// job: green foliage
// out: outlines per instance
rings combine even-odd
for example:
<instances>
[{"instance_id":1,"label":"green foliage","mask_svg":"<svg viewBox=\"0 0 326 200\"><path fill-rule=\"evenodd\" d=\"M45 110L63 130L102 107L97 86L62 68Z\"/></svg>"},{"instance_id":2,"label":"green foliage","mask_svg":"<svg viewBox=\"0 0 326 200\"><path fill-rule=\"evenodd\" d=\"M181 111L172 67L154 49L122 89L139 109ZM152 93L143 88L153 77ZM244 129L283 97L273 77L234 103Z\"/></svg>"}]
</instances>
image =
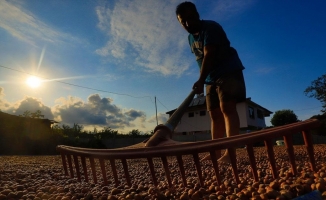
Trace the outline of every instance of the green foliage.
<instances>
[{"instance_id":1,"label":"green foliage","mask_svg":"<svg viewBox=\"0 0 326 200\"><path fill-rule=\"evenodd\" d=\"M117 132L119 131L114 130L109 127L104 127L98 134L100 135L102 139L115 138L116 138L119 133Z\"/></svg>"},{"instance_id":2,"label":"green foliage","mask_svg":"<svg viewBox=\"0 0 326 200\"><path fill-rule=\"evenodd\" d=\"M311 86L307 87L304 92L306 96L311 97L313 97L320 101L322 104L323 110L322 108L321 112L326 113L326 74L325 74L320 77L319 77L311 83Z\"/></svg>"},{"instance_id":3,"label":"green foliage","mask_svg":"<svg viewBox=\"0 0 326 200\"><path fill-rule=\"evenodd\" d=\"M298 122L298 119L295 113L291 110L287 109L283 109L283 110L276 111L271 120L271 122L273 126L280 126L296 122Z\"/></svg>"},{"instance_id":4,"label":"green foliage","mask_svg":"<svg viewBox=\"0 0 326 200\"><path fill-rule=\"evenodd\" d=\"M93 131L86 131L83 126L75 123L71 126L65 124L61 125L55 124L50 129L50 124L39 123L42 121L49 121L45 119L38 119L44 116L42 115L40 110L33 113L29 111L25 111L20 117L6 114L4 115L0 115L0 122L6 122L1 124L0 129L0 155L41 155L57 154L56 149L56 145L65 145L88 148L107 148L103 141L114 141L119 138L142 138L149 137L151 133L143 133L139 130L135 129L126 134L119 133L117 130L114 130L109 127L104 127L101 131L94 127Z\"/></svg>"},{"instance_id":5,"label":"green foliage","mask_svg":"<svg viewBox=\"0 0 326 200\"><path fill-rule=\"evenodd\" d=\"M141 133L138 129L134 129L130 131L129 134L129 135L134 136L136 137L141 135Z\"/></svg>"},{"instance_id":6,"label":"green foliage","mask_svg":"<svg viewBox=\"0 0 326 200\"><path fill-rule=\"evenodd\" d=\"M60 144L80 147L89 148L106 148L102 141L107 140L119 138L145 138L150 137L150 133L143 133L137 129L131 130L128 134L124 134L120 133L116 130L114 130L109 127L104 127L101 131L94 127L93 131L85 131L82 125L75 124L71 127L64 124L60 127L59 125L54 125L52 128L52 132L60 137L61 137Z\"/></svg>"},{"instance_id":7,"label":"green foliage","mask_svg":"<svg viewBox=\"0 0 326 200\"><path fill-rule=\"evenodd\" d=\"M43 116L40 110L38 110L35 112L26 111L21 115L18 116L29 118L32 118L37 119L44 118L44 114Z\"/></svg>"},{"instance_id":8,"label":"green foliage","mask_svg":"<svg viewBox=\"0 0 326 200\"><path fill-rule=\"evenodd\" d=\"M326 136L326 113L325 113L321 115L315 115L310 118L313 119L317 119L319 120L321 125L320 126L319 128L312 131L313 134L319 135Z\"/></svg>"}]
</instances>

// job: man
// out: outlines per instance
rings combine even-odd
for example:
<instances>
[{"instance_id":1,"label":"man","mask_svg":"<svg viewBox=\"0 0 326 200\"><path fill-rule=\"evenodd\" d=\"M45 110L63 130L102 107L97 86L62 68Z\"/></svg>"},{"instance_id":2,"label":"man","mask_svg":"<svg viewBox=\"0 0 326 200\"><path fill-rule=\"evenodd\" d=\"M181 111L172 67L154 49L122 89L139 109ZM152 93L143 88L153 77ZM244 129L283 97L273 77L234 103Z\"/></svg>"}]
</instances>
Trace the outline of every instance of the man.
<instances>
[{"instance_id":1,"label":"man","mask_svg":"<svg viewBox=\"0 0 326 200\"><path fill-rule=\"evenodd\" d=\"M216 139L224 137L225 132L227 137L233 136L239 134L240 124L236 106L237 102L245 101L246 96L246 92L244 80L242 72L244 68L235 49L230 46L230 43L222 27L217 22L206 20L201 20L195 5L190 2L183 2L177 6L176 11L177 19L186 31L189 32L188 39L192 53L194 53L200 69L200 75L198 80L194 83L193 88L198 95L203 93L204 84L206 84L206 99L207 109L209 112L211 120L211 127L212 139ZM220 151L216 152L219 161L228 163L230 162L229 153L227 149L222 157ZM210 159L210 155L203 159Z\"/></svg>"}]
</instances>

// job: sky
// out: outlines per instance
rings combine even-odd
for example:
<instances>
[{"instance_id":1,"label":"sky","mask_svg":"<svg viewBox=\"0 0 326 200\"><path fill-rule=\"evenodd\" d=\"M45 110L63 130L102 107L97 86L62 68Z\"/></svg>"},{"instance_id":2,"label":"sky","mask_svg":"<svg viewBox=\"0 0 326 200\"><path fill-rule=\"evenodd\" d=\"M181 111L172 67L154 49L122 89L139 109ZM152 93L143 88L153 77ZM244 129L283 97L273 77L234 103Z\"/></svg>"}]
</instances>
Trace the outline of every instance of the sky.
<instances>
[{"instance_id":1,"label":"sky","mask_svg":"<svg viewBox=\"0 0 326 200\"><path fill-rule=\"evenodd\" d=\"M123 134L135 129L145 132L153 130L156 125L156 107L159 123L164 123L168 117L165 113L178 107L191 91L193 83L199 78L199 69L187 41L187 33L180 25L175 15L175 6L184 1L176 0L112 0L108 1L94 0L77 1L73 0L1 0L0 5L0 111L20 116L27 110L33 112L40 110L45 118L52 119L67 125L79 124L90 130L97 128L109 127ZM247 0L218 1L199 0L191 2L196 4L201 19L213 20L221 24L227 35L232 47L236 49L245 68L244 73L247 95L252 101L273 112L284 109L290 109L297 115L299 120L304 120L321 113L322 105L318 100L306 96L303 91L316 79L326 73L326 25L325 1L269 1ZM31 75L42 79L38 87L28 85L26 81ZM265 119L267 126L271 126L271 116Z\"/></svg>"}]
</instances>

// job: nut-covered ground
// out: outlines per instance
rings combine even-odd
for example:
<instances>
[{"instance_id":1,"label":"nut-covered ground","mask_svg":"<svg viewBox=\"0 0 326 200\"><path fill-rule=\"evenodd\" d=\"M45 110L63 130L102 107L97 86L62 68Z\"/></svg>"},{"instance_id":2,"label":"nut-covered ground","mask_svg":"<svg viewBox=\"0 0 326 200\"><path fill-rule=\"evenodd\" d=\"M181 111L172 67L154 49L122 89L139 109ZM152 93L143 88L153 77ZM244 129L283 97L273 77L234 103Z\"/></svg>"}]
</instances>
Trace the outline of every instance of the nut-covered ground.
<instances>
[{"instance_id":1,"label":"nut-covered ground","mask_svg":"<svg viewBox=\"0 0 326 200\"><path fill-rule=\"evenodd\" d=\"M199 183L193 161L191 156L184 156L184 166L186 170L187 186L183 186L175 157L168 158L170 171L174 187L169 189L160 159L153 159L159 183L158 187L153 187L147 161L141 159L128 161L129 171L133 184L130 188L126 183L121 163L117 160L118 177L121 181L120 186L115 187L114 180L110 170L110 164L106 162L108 185L104 185L98 167L98 184L94 184L92 180L88 183L64 176L60 156L0 156L0 199L54 199L58 200L79 199L105 199L114 200L133 199L137 200L148 199L156 199L160 200L171 199L208 199L230 199L234 200L259 199L273 199L286 200L309 194L313 191L318 190L326 200L326 145L314 145L317 172L311 171L308 157L304 146L295 146L296 163L298 172L297 176L292 175L285 147L274 146L274 150L279 178L273 179L269 165L267 154L264 147L255 147L255 154L260 182L254 182L246 151L242 148L237 149L238 169L241 183L236 185L232 173L232 168L227 164L219 164L219 170L224 184L217 185L211 161L206 161L201 164L202 172L205 182L202 187Z\"/></svg>"}]
</instances>

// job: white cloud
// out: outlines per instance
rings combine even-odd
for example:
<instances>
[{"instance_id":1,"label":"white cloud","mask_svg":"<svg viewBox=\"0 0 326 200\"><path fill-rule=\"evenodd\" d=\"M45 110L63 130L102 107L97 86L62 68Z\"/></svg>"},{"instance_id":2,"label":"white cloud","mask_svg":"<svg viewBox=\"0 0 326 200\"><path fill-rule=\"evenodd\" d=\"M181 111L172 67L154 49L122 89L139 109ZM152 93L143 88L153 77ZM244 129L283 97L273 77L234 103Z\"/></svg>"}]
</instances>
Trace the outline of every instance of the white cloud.
<instances>
[{"instance_id":1,"label":"white cloud","mask_svg":"<svg viewBox=\"0 0 326 200\"><path fill-rule=\"evenodd\" d=\"M188 49L187 42L187 34L177 22L174 11L177 4L166 1L137 0L135 1L121 0L116 2L112 9L107 6L97 6L96 11L99 20L98 25L99 29L105 32L108 38L106 45L96 50L99 55L104 56L111 60L118 59L127 66L139 65L144 70L148 72L160 73L164 75L175 75L179 76L187 70L190 64L183 54Z\"/></svg>"},{"instance_id":2,"label":"white cloud","mask_svg":"<svg viewBox=\"0 0 326 200\"><path fill-rule=\"evenodd\" d=\"M273 71L274 71L275 68L273 67L259 67L254 70L254 71L256 74L263 75L269 74Z\"/></svg>"},{"instance_id":3,"label":"white cloud","mask_svg":"<svg viewBox=\"0 0 326 200\"><path fill-rule=\"evenodd\" d=\"M38 40L40 40L52 43L61 43L65 41L77 41L78 39L70 35L58 31L44 23L30 12L26 10L22 7L23 2L17 3L19 2L12 3L8 3L10 2L3 0L5 1L0 1L0 26L13 36L19 39L29 43L35 45Z\"/></svg>"},{"instance_id":4,"label":"white cloud","mask_svg":"<svg viewBox=\"0 0 326 200\"><path fill-rule=\"evenodd\" d=\"M4 97L5 95L4 90L1 86L0 88L0 98Z\"/></svg>"},{"instance_id":5,"label":"white cloud","mask_svg":"<svg viewBox=\"0 0 326 200\"><path fill-rule=\"evenodd\" d=\"M53 119L54 117L52 113L50 108L44 105L41 100L33 97L25 97L21 100L14 103L10 103L8 102L0 96L0 110L7 113L17 115L21 115L26 111L30 111L28 112L33 113L39 110L44 117L44 118Z\"/></svg>"},{"instance_id":6,"label":"white cloud","mask_svg":"<svg viewBox=\"0 0 326 200\"><path fill-rule=\"evenodd\" d=\"M76 97L61 98L56 100L56 105L51 109L55 116L55 120L61 121L65 124L71 125L75 123L83 125L108 126L113 129L127 129L131 127L135 127L136 120L138 125L144 127L143 123L144 123L146 118L146 114L142 111L131 109L126 110L117 106L118 105L113 104L113 99L109 98L101 98L98 94L94 94L89 96L87 102L85 102L81 99Z\"/></svg>"},{"instance_id":7,"label":"white cloud","mask_svg":"<svg viewBox=\"0 0 326 200\"><path fill-rule=\"evenodd\" d=\"M220 20L227 19L233 16L236 16L247 9L252 6L255 1L256 0L234 0L230 1L217 1L211 13L214 13L215 18L217 18Z\"/></svg>"},{"instance_id":8,"label":"white cloud","mask_svg":"<svg viewBox=\"0 0 326 200\"><path fill-rule=\"evenodd\" d=\"M5 95L4 90L1 86L0 89L0 111L4 111L6 110L10 107L10 103L9 103L4 99Z\"/></svg>"},{"instance_id":9,"label":"white cloud","mask_svg":"<svg viewBox=\"0 0 326 200\"><path fill-rule=\"evenodd\" d=\"M97 94L93 94L88 97L87 102L85 102L80 98L70 96L66 98L63 97L59 98L55 101L56 105L51 108L44 105L40 99L29 97L24 97L23 99L13 103L7 102L4 98L4 89L0 86L0 111L15 115L22 115L26 110L32 113L40 110L45 119L53 119L63 124L71 126L76 123L90 128L95 127L99 128L108 127L118 130L120 133L122 130L127 131L133 128L141 128L146 130L146 113L143 111L130 108L128 109L120 107L114 104L112 98L102 98Z\"/></svg>"},{"instance_id":10,"label":"white cloud","mask_svg":"<svg viewBox=\"0 0 326 200\"><path fill-rule=\"evenodd\" d=\"M167 114L163 113L158 113L157 118L158 124L164 124L169 118ZM156 123L156 116L153 116L149 118L148 121L150 123Z\"/></svg>"}]
</instances>

